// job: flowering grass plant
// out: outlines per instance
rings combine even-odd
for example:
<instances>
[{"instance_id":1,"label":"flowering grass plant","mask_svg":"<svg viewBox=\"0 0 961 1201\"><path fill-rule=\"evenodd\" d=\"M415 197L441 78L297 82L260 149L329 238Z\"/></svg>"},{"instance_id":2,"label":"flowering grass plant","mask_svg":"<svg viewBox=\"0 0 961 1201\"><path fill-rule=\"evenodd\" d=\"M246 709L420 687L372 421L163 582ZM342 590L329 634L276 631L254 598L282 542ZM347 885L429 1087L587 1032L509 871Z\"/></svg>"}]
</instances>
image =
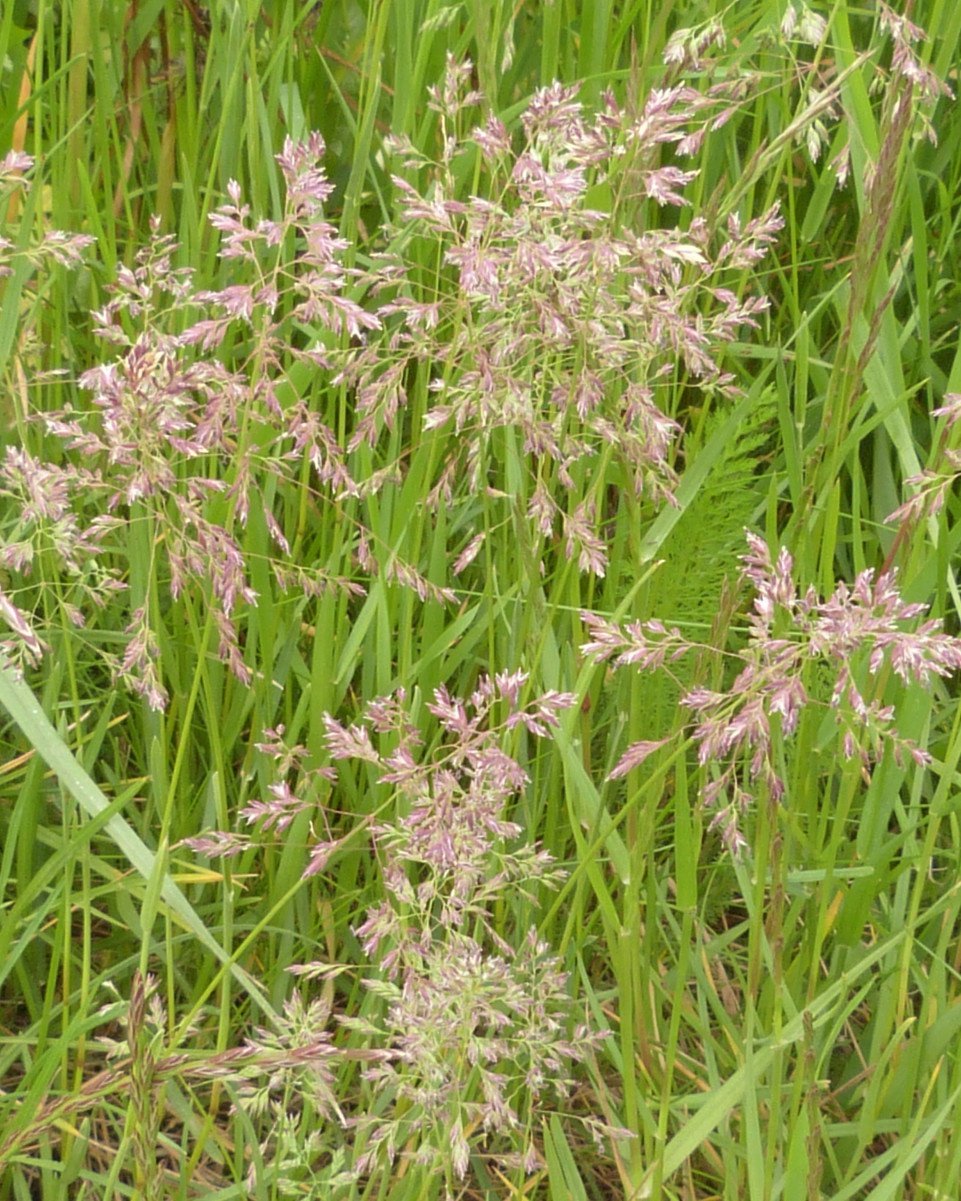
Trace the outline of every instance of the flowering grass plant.
<instances>
[{"instance_id":1,"label":"flowering grass plant","mask_svg":"<svg viewBox=\"0 0 961 1201\"><path fill-rule=\"evenodd\" d=\"M0 61L15 85L0 120L0 701L6 714L0 770L0 1198L436 1199L892 1199L954 1196L961 1173L961 894L958 887L958 510L957 193L961 132L953 102L959 25L949 6L697 5L380 3L155 5L12 6L0 19Z\"/></svg>"}]
</instances>

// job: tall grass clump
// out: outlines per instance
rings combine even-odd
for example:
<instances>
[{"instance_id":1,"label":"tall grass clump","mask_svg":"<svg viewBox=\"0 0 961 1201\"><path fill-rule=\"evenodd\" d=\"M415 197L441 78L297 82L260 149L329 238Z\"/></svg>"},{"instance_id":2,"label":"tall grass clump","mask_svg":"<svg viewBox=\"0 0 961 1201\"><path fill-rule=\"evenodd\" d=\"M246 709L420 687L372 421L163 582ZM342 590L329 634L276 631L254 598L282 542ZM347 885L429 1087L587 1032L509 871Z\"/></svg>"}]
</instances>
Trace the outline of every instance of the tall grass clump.
<instances>
[{"instance_id":1,"label":"tall grass clump","mask_svg":"<svg viewBox=\"0 0 961 1201\"><path fill-rule=\"evenodd\" d=\"M0 1198L392 1198L912 1199L955 1196L961 1168L958 760L957 424L961 379L954 324L961 130L953 104L961 17L927 0L902 13L891 6L434 3L137 5L67 0L59 6L10 5L0 16L0 60L15 85L0 106L0 623L0 698L6 712L0 773Z\"/></svg>"}]
</instances>

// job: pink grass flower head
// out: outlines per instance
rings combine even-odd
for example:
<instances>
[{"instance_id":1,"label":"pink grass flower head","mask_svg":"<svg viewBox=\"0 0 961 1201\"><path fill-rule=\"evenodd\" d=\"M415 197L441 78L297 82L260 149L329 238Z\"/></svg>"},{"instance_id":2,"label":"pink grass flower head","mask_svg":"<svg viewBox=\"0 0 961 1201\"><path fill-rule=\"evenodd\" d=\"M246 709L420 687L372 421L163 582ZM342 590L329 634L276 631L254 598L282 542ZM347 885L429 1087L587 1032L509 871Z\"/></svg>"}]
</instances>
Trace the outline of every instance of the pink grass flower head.
<instances>
[{"instance_id":1,"label":"pink grass flower head","mask_svg":"<svg viewBox=\"0 0 961 1201\"><path fill-rule=\"evenodd\" d=\"M682 86L652 92L636 112L623 109L607 94L596 114L585 111L577 87L552 83L532 96L514 134L491 117L466 142L455 138L456 119L476 103L468 72L450 64L447 81L433 98L443 129L443 152L436 164L402 153L393 183L402 218L391 240L403 248L413 235L433 243L454 277L440 297L425 295L401 258L378 260L369 278L371 290L385 295L377 311L382 326L345 366L344 379L354 389L357 420L350 447L375 446L397 425L412 376L428 376L425 432L438 431L449 447L430 490L435 503L457 504L450 481L465 478L474 492L510 499L498 460L499 430L511 430L528 476L525 503L535 559L555 542L586 573L601 575L607 570L605 473L596 468L611 457L636 496L654 507L673 501L675 449L680 426L657 405L668 376L679 369L703 389L730 390L731 380L718 363L718 348L758 322L766 302L724 289L724 273L757 263L782 225L777 212L728 232L719 251L712 231L695 222L689 232L668 228L645 229L591 203L592 189L604 188L680 208L695 171L656 161L662 147L677 146L693 129L715 121L731 97L723 86L705 93ZM460 197L451 158L480 150L491 167L490 192ZM473 530L454 556L457 573L468 569L480 546Z\"/></svg>"},{"instance_id":2,"label":"pink grass flower head","mask_svg":"<svg viewBox=\"0 0 961 1201\"><path fill-rule=\"evenodd\" d=\"M261 508L275 552L272 562L276 586L314 596L334 587L355 594L363 590L357 582L291 562L292 542L270 497L302 489L310 472L320 494L331 499L358 495L341 442L319 417L306 394L318 372L341 370L319 346L323 340L361 339L380 322L351 295L358 274L344 265L347 247L323 212L332 188L322 168L323 140L314 134L300 144L288 140L277 159L286 187L285 209L278 220L255 220L236 183L228 185L228 200L211 217L221 238L220 257L229 282L215 291L197 290L191 269L176 265L177 245L153 223L152 236L131 267L120 265L105 305L94 315L96 331L105 347L104 359L83 373L78 381L88 398L87 411L72 408L43 415L47 431L64 443L68 475L48 480L46 503L53 504L82 471L86 506L110 513L115 525L79 516L78 505L58 518L63 560L73 567L82 551L88 558L127 521L147 521L154 529L154 569L172 602L198 595L211 613L218 655L241 684L252 681L243 646L246 611L256 600L240 536L254 507ZM114 673L156 708L166 701L156 649L158 612L138 612L128 626L129 645L114 664ZM57 261L71 262L78 245L57 237L48 250ZM293 386L292 364L309 366L304 387ZM317 330L318 345L304 348L300 328ZM20 563L26 567L31 549L22 538ZM8 159L9 172L26 164Z\"/></svg>"},{"instance_id":3,"label":"pink grass flower head","mask_svg":"<svg viewBox=\"0 0 961 1201\"><path fill-rule=\"evenodd\" d=\"M490 1143L488 1154L500 1156L499 1143L521 1149L510 1154L532 1165L539 1160L523 1109L549 1096L563 1096L570 1087L569 1069L598 1039L583 1029L570 1030L572 1011L566 974L535 931L507 942L494 923L495 910L505 895L534 897L536 887L555 884L560 876L547 853L520 841L522 827L504 814L513 797L527 785L527 773L503 745L515 729L548 739L574 697L551 691L525 703L526 675L516 672L483 677L469 698L459 699L440 687L426 707L441 729L441 744L429 754L403 697L382 698L368 707L361 722L347 727L328 716L326 743L334 760L360 762L380 784L396 790L404 816L372 827L387 896L355 930L364 950L377 963L381 974L365 983L383 1005L380 1018L343 1018L343 1024L366 1035L382 1053L363 1073L370 1087L389 1107L351 1121L367 1148L355 1170L362 1176L402 1155L465 1179L472 1155ZM382 739L393 749L381 752L374 743Z\"/></svg>"},{"instance_id":4,"label":"pink grass flower head","mask_svg":"<svg viewBox=\"0 0 961 1201\"><path fill-rule=\"evenodd\" d=\"M776 801L785 793L774 739L789 739L807 708L826 704L838 727L842 754L868 763L890 744L897 762L908 756L921 766L930 760L925 751L898 733L895 708L883 702L878 688L888 667L903 685L926 686L961 669L961 639L946 634L937 620L918 621L926 607L905 602L898 591L896 573L861 572L851 586L840 581L831 595L822 601L811 588L801 596L794 581L792 555L783 547L775 558L762 538L747 531L748 548L742 559L742 581L754 590L746 645L735 654L740 669L724 690L695 687L682 696L680 704L691 714L691 733L707 778L701 796L731 851L740 853L746 846L739 821L759 785ZM589 636L581 649L599 661L612 660L615 668L631 665L650 671L696 648L678 631L653 620L621 626L592 613L582 614ZM639 765L660 746L644 742L629 747L611 774L616 779ZM826 701L812 694L811 665L817 663L832 679Z\"/></svg>"}]
</instances>

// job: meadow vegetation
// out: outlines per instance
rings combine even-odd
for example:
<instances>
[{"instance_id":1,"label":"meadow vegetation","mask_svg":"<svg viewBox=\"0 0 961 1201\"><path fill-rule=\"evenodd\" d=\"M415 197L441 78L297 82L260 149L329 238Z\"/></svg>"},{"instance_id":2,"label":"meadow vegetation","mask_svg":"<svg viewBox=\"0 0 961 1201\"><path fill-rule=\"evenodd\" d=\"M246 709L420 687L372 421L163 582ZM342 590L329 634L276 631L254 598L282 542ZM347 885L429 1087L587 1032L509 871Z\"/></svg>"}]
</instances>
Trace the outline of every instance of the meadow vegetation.
<instances>
[{"instance_id":1,"label":"meadow vegetation","mask_svg":"<svg viewBox=\"0 0 961 1201\"><path fill-rule=\"evenodd\" d=\"M961 473L959 5L687 0L210 0L9 0L0 14L0 1200L222 1198L429 1201L451 1198L666 1201L957 1201L961 1168L961 808L956 480Z\"/></svg>"}]
</instances>

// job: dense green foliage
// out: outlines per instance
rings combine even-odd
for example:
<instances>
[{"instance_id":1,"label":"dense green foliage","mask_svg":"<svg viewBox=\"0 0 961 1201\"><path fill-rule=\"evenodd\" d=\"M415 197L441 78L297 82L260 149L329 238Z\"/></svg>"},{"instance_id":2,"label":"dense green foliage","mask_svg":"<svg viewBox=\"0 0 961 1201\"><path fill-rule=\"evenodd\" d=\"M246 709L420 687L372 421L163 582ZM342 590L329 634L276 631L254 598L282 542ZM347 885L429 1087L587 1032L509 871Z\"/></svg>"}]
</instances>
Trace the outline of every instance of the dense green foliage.
<instances>
[{"instance_id":1,"label":"dense green foliage","mask_svg":"<svg viewBox=\"0 0 961 1201\"><path fill-rule=\"evenodd\" d=\"M0 157L5 155L0 202L0 706L0 1201L69 1198L618 1198L690 1201L956 1201L961 1175L961 891L958 544L961 123L957 106L961 5L916 0L911 27L883 5L572 0L8 0L0 6Z\"/></svg>"}]
</instances>

